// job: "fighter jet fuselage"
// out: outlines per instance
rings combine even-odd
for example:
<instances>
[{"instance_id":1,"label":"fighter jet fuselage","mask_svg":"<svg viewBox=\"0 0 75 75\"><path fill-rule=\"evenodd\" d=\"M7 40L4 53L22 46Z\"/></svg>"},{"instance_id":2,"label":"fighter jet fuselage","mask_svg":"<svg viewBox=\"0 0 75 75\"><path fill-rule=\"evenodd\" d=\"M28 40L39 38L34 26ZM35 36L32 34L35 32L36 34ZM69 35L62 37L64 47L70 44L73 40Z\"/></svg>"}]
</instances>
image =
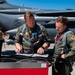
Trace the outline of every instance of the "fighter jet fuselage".
<instances>
[{"instance_id":1,"label":"fighter jet fuselage","mask_svg":"<svg viewBox=\"0 0 75 75\"><path fill-rule=\"evenodd\" d=\"M27 11L31 11L34 15L36 22L45 26L52 41L54 41L54 38L56 34L55 25L55 21L57 17L61 15L66 17L70 20L69 21L68 27L75 33L75 17L74 13L75 15L75 10L66 10L62 11L58 10L49 10L43 9L31 8L22 6L18 6L10 4L5 0L0 0L0 30L1 30L5 33L7 33L11 35L11 36L15 35L18 28L19 27L25 23L24 21L24 17L23 17L25 12Z\"/></svg>"}]
</instances>

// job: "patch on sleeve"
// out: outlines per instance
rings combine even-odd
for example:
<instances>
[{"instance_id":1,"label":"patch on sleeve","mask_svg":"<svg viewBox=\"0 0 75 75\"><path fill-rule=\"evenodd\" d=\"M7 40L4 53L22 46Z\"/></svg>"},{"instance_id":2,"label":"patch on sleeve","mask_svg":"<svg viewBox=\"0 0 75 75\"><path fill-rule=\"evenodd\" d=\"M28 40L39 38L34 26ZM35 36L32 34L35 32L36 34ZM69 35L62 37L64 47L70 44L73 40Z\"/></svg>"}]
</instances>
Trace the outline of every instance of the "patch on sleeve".
<instances>
[{"instance_id":1,"label":"patch on sleeve","mask_svg":"<svg viewBox=\"0 0 75 75\"><path fill-rule=\"evenodd\" d=\"M73 40L75 40L75 35L72 35L71 38Z\"/></svg>"}]
</instances>

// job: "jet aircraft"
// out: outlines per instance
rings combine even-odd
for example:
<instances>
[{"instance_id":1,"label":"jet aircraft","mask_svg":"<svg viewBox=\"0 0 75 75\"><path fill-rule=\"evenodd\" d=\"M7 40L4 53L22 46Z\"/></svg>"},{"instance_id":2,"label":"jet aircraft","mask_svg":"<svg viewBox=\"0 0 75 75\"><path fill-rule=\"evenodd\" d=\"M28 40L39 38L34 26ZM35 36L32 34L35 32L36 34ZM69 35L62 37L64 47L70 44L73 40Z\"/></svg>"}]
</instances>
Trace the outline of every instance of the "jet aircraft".
<instances>
[{"instance_id":1,"label":"jet aircraft","mask_svg":"<svg viewBox=\"0 0 75 75\"><path fill-rule=\"evenodd\" d=\"M1 30L5 33L7 33L11 35L11 36L15 35L18 28L20 26L23 24L24 24L24 18L23 17L25 12L27 11L31 11L34 15L36 21L38 21L36 22L45 26L48 32L52 42L54 41L53 37L54 38L56 33L55 26L55 20L58 16L62 15L68 18L69 20L69 24L68 25L71 30L75 33L75 29L74 31L75 25L74 27L75 21L75 15L74 17L75 10L66 10L62 11L58 10L50 10L42 9L32 8L21 6L19 6L13 5L9 3L5 0L0 0L0 30Z\"/></svg>"}]
</instances>

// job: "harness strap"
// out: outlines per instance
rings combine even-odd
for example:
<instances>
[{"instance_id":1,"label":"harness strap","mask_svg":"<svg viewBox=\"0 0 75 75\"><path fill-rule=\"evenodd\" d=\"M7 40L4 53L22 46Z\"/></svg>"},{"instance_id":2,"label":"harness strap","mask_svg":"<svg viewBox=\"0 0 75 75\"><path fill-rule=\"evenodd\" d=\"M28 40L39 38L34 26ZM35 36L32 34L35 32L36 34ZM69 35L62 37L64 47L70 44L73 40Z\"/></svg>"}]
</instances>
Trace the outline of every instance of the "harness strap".
<instances>
[{"instance_id":1,"label":"harness strap","mask_svg":"<svg viewBox=\"0 0 75 75\"><path fill-rule=\"evenodd\" d=\"M70 34L68 33L73 34L73 32L72 31L68 31L63 34L62 43L62 47L64 48L62 48L65 53L68 49L67 46L66 42L67 44L66 37L67 39L67 34Z\"/></svg>"},{"instance_id":2,"label":"harness strap","mask_svg":"<svg viewBox=\"0 0 75 75\"><path fill-rule=\"evenodd\" d=\"M22 35L22 40L28 44L28 45L32 45L32 43L28 40L26 40L23 36L25 32L26 26L26 24L24 24L22 30L20 34ZM40 27L37 27L37 31L39 35L41 31L40 24L36 24ZM40 28L40 29L39 30L39 28Z\"/></svg>"},{"instance_id":3,"label":"harness strap","mask_svg":"<svg viewBox=\"0 0 75 75\"><path fill-rule=\"evenodd\" d=\"M67 31L67 32L63 34L63 39L62 40L63 44L61 45L65 46L66 44L66 40L67 34L71 33L72 34L74 33L71 31Z\"/></svg>"},{"instance_id":4,"label":"harness strap","mask_svg":"<svg viewBox=\"0 0 75 75\"><path fill-rule=\"evenodd\" d=\"M26 42L27 44L31 45L31 42L25 39L23 36L25 32L26 28L26 24L24 24L20 34L21 34L22 38L22 41Z\"/></svg>"}]
</instances>

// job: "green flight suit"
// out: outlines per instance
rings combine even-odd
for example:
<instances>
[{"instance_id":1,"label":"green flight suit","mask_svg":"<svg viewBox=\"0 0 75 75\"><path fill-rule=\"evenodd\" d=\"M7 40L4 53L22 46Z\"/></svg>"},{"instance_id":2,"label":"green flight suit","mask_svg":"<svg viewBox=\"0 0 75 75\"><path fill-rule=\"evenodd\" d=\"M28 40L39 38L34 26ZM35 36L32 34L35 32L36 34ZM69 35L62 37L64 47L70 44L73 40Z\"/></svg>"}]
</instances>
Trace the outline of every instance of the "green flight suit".
<instances>
[{"instance_id":1,"label":"green flight suit","mask_svg":"<svg viewBox=\"0 0 75 75\"><path fill-rule=\"evenodd\" d=\"M55 60L56 60L52 70L53 70L53 75L72 75L69 73L73 70L72 69L71 59L74 58L75 54L75 38L73 33L68 33L66 37L66 44L68 51L64 52L65 56L65 59L60 58L60 57L62 53L63 45L62 47L63 41L62 43L63 36L65 33L66 32L69 30L65 30L60 37L58 33L56 36L55 41L55 49L54 56L53 56ZM60 38L57 38L58 37Z\"/></svg>"},{"instance_id":2,"label":"green flight suit","mask_svg":"<svg viewBox=\"0 0 75 75\"><path fill-rule=\"evenodd\" d=\"M23 48L23 52L26 53L36 53L38 48L40 47L46 42L47 42L49 46L50 43L50 39L48 35L47 31L44 26L36 24L34 28L30 29L26 24L26 26L24 30L23 36L20 36L20 33L22 33L22 30L25 24L20 27L19 28L16 34L15 41L15 43L17 43L21 44Z\"/></svg>"}]
</instances>

